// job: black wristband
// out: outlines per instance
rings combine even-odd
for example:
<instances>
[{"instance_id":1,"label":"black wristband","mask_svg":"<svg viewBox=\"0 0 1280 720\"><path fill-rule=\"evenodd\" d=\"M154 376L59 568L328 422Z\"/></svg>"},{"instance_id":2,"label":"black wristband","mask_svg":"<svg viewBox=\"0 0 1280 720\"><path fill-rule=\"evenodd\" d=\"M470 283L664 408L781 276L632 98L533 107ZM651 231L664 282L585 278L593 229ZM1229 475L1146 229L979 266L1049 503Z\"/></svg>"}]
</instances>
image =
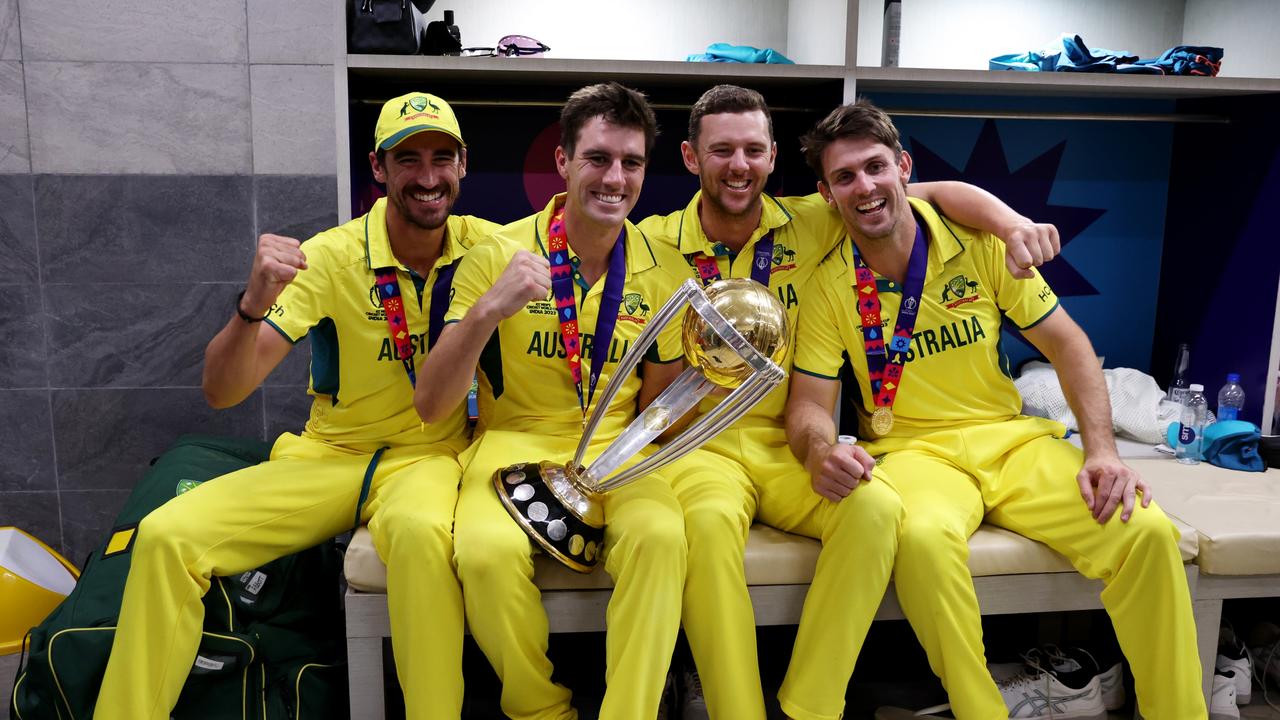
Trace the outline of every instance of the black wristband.
<instances>
[{"instance_id":1,"label":"black wristband","mask_svg":"<svg viewBox=\"0 0 1280 720\"><path fill-rule=\"evenodd\" d=\"M242 290L238 295L235 302L236 311L239 317L245 322L250 324L254 323L261 322L265 319L265 316L261 317L256 317L246 314L241 307L241 303L246 291Z\"/></svg>"}]
</instances>

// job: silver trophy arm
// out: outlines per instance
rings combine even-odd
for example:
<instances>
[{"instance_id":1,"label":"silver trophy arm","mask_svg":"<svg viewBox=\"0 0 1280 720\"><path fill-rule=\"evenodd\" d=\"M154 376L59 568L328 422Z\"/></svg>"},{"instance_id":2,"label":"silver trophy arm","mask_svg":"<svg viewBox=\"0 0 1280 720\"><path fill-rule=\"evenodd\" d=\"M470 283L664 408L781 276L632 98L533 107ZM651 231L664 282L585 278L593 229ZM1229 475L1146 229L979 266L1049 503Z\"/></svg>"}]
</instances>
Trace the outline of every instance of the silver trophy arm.
<instances>
[{"instance_id":1,"label":"silver trophy arm","mask_svg":"<svg viewBox=\"0 0 1280 720\"><path fill-rule=\"evenodd\" d=\"M626 354L615 370L613 375L603 391L585 426L570 467L574 469L581 468L584 456L599 424L607 412L610 401L620 391L622 386L643 357L644 351ZM685 281L659 310L636 339L633 348L645 348L654 341L659 333L693 296L701 297L701 292L694 281L690 279Z\"/></svg>"},{"instance_id":2,"label":"silver trophy arm","mask_svg":"<svg viewBox=\"0 0 1280 720\"><path fill-rule=\"evenodd\" d=\"M589 487L599 487L601 480L619 468L675 422L696 406L716 385L705 378L696 368L688 368L642 411L630 424L580 476Z\"/></svg>"},{"instance_id":3,"label":"silver trophy arm","mask_svg":"<svg viewBox=\"0 0 1280 720\"><path fill-rule=\"evenodd\" d=\"M714 306L690 280L686 282L693 289L688 298L689 304L727 344L755 370L754 374L707 414L653 455L612 478L603 479L643 446L628 442L625 454L608 452L616 448L611 446L602 458L608 462L599 468L599 460L586 471L591 484L601 491L617 487L644 475L684 455L730 425L746 412L785 377L785 372L756 349ZM663 427L652 433L645 432L643 426L636 428L646 415L654 411L661 412L668 403L659 402L669 394L688 393L686 389L669 387L622 435L629 441L651 440L695 403L706 391L689 403L681 402L686 408L678 413L670 412Z\"/></svg>"},{"instance_id":4,"label":"silver trophy arm","mask_svg":"<svg viewBox=\"0 0 1280 720\"><path fill-rule=\"evenodd\" d=\"M776 387L785 376L785 371L767 359L774 371L757 374L737 388L714 408L696 421L679 436L644 460L599 483L598 491L605 492L644 476L685 455L734 423L756 403Z\"/></svg>"}]
</instances>

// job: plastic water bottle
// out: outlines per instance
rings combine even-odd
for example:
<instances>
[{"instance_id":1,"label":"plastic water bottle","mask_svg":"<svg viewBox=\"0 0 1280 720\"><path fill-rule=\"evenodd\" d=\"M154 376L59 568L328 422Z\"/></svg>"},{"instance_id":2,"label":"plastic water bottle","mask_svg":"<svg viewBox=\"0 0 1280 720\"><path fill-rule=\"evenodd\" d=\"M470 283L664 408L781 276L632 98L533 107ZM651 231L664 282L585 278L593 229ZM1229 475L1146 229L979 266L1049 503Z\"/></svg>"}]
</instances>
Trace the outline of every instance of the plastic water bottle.
<instances>
[{"instance_id":1,"label":"plastic water bottle","mask_svg":"<svg viewBox=\"0 0 1280 720\"><path fill-rule=\"evenodd\" d=\"M1203 394L1203 386L1199 384L1190 384L1187 399L1182 411L1175 457L1179 463L1193 465L1200 463L1202 436L1206 422L1207 404Z\"/></svg>"},{"instance_id":2,"label":"plastic water bottle","mask_svg":"<svg viewBox=\"0 0 1280 720\"><path fill-rule=\"evenodd\" d=\"M1239 382L1240 378L1238 373L1228 373L1226 383L1219 391L1217 397L1217 420L1221 421L1230 420L1237 420L1243 408L1245 400L1245 393Z\"/></svg>"}]
</instances>

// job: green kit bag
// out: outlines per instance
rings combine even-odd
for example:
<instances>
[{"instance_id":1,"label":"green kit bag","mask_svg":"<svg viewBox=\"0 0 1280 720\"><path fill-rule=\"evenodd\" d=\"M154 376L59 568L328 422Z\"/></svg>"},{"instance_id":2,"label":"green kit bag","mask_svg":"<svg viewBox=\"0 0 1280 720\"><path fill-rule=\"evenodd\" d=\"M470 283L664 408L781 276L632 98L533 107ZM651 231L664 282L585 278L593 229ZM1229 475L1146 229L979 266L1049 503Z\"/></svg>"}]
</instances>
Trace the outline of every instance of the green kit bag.
<instances>
[{"instance_id":1,"label":"green kit bag","mask_svg":"<svg viewBox=\"0 0 1280 720\"><path fill-rule=\"evenodd\" d=\"M343 619L340 593L341 549L330 541L234 577L215 577L204 599L205 619L198 655L171 718L175 720L261 720L296 717L294 699L301 681L284 697L285 683L274 680L306 664L345 669ZM150 511L192 487L268 459L270 444L256 440L187 435L157 460L131 493L105 542L92 552L73 591L38 627L32 629L24 646L25 657L16 677L10 711L12 720L79 720L91 717L112 645L138 524ZM306 687L317 703L309 718L346 718L345 683L328 682L322 687Z\"/></svg>"}]
</instances>

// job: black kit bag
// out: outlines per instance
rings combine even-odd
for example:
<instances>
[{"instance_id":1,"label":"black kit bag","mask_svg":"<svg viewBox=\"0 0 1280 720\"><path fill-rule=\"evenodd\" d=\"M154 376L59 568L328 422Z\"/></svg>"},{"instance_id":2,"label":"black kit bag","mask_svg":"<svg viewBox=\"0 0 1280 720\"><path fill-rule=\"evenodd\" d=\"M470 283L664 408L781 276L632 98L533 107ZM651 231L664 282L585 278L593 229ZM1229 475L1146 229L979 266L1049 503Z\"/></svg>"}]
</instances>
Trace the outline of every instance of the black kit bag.
<instances>
[{"instance_id":1,"label":"black kit bag","mask_svg":"<svg viewBox=\"0 0 1280 720\"><path fill-rule=\"evenodd\" d=\"M329 541L232 578L214 577L204 600L205 620L197 657L172 715L173 720L269 719L294 717L286 713L298 704L276 701L283 688L269 680L303 663L339 668L345 676L343 617L340 594L341 551L335 542ZM73 591L26 639L9 710L12 720L90 719L111 649L138 524L149 512L191 487L263 461L269 456L270 445L261 441L187 435L161 456L130 494L107 540L92 552ZM311 683L306 685L313 711L309 718L346 718L346 683Z\"/></svg>"},{"instance_id":2,"label":"black kit bag","mask_svg":"<svg viewBox=\"0 0 1280 720\"><path fill-rule=\"evenodd\" d=\"M425 20L422 12L417 5L406 0L347 0L348 53L357 54L363 53L378 54L416 54L420 50L425 30Z\"/></svg>"}]
</instances>

